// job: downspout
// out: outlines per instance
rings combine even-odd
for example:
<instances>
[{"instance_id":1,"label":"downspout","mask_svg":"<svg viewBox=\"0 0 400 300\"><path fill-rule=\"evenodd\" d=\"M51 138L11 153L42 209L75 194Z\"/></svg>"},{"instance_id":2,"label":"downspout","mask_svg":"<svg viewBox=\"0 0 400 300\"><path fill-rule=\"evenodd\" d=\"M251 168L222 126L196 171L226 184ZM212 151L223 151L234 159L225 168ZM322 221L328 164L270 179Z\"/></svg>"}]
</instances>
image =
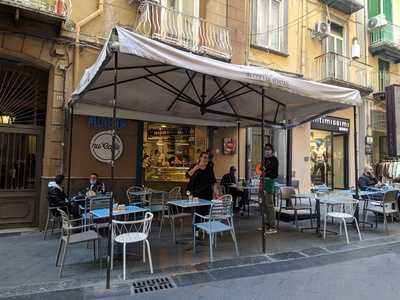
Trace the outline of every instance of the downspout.
<instances>
[{"instance_id":1,"label":"downspout","mask_svg":"<svg viewBox=\"0 0 400 300\"><path fill-rule=\"evenodd\" d=\"M76 23L76 35L75 40L74 55L73 76L74 88L77 87L78 83L79 69L79 62L80 54L79 56L80 42L80 32L82 27L97 17L103 14L104 8L104 0L98 0L98 9L83 19Z\"/></svg>"}]
</instances>

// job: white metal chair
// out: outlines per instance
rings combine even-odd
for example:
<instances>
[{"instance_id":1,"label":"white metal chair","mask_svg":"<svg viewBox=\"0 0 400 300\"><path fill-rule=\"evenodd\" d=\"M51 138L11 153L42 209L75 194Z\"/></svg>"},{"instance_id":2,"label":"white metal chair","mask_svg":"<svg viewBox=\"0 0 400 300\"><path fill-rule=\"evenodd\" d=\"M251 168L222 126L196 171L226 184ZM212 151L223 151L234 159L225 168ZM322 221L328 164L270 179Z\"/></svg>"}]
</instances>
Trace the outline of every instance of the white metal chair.
<instances>
[{"instance_id":1,"label":"white metal chair","mask_svg":"<svg viewBox=\"0 0 400 300\"><path fill-rule=\"evenodd\" d=\"M384 224L386 232L388 231L387 216L391 215L392 219L392 223L393 221L393 215L397 214L399 213L398 198L398 190L390 190L392 191L387 191L384 193L382 201L378 202L371 203L371 202L367 204L367 206L365 209L365 213L364 218L366 219L367 212L373 212L376 216L376 229L378 226L378 216L379 214L383 215L384 220Z\"/></svg>"},{"instance_id":2,"label":"white metal chair","mask_svg":"<svg viewBox=\"0 0 400 300\"><path fill-rule=\"evenodd\" d=\"M229 231L231 234L237 256L239 256L239 254L237 242L233 222L233 218L232 195L224 195L217 200L213 200L212 203L209 216L204 216L194 212L193 219L193 252L195 252L196 244L196 234L195 236L196 229L208 234L209 238L209 248L210 262L213 262L213 248L216 243L217 234L220 233ZM204 220L203 222L195 223L196 216Z\"/></svg>"},{"instance_id":3,"label":"white metal chair","mask_svg":"<svg viewBox=\"0 0 400 300\"><path fill-rule=\"evenodd\" d=\"M160 230L159 235L161 235L161 233L164 222L167 218L170 223L172 234L173 241L175 244L176 240L175 220L180 220L181 222L181 230L183 226L183 219L191 217L193 215L190 213L186 213L181 209L173 205L168 205L167 203L166 210L167 214L165 214L165 209L163 212L160 224ZM175 187L169 191L168 194L168 200L178 200L182 199L181 192L181 187Z\"/></svg>"},{"instance_id":4,"label":"white metal chair","mask_svg":"<svg viewBox=\"0 0 400 300\"><path fill-rule=\"evenodd\" d=\"M146 263L146 246L147 248L147 252L150 268L150 273L153 274L153 269L151 253L148 237L150 230L153 217L153 214L149 212L146 212L144 219L132 221L124 221L112 220L112 239L111 266L112 269L113 265L114 242L119 243L123 245L123 279L126 280L126 245L130 243L134 243L143 242L143 262Z\"/></svg>"},{"instance_id":5,"label":"white metal chair","mask_svg":"<svg viewBox=\"0 0 400 300\"><path fill-rule=\"evenodd\" d=\"M360 241L362 239L357 219L355 216L356 209L359 201L355 199L349 198L345 198L346 203L342 203L333 207L333 211L328 212L328 205L325 205L324 224L323 238L326 239L326 233L327 219L329 216L333 220L339 220L339 224L340 228L339 231L339 235L342 235L342 224L344 227L345 234L346 236L346 240L347 244L350 244L347 228L347 221L353 221L356 227Z\"/></svg>"},{"instance_id":6,"label":"white metal chair","mask_svg":"<svg viewBox=\"0 0 400 300\"><path fill-rule=\"evenodd\" d=\"M74 223L78 222L82 222L83 219L69 219L69 216L62 210L58 208L58 212L60 213L62 221L62 233L60 238L60 242L56 260L56 265L57 267L60 260L60 265L59 276L61 278L67 249L70 244L74 244L88 242L93 242L94 250L94 261L99 256L100 242L100 237L97 231L96 224L80 225L74 227ZM81 231L76 233L79 228ZM96 228L94 230L89 228Z\"/></svg>"}]
</instances>

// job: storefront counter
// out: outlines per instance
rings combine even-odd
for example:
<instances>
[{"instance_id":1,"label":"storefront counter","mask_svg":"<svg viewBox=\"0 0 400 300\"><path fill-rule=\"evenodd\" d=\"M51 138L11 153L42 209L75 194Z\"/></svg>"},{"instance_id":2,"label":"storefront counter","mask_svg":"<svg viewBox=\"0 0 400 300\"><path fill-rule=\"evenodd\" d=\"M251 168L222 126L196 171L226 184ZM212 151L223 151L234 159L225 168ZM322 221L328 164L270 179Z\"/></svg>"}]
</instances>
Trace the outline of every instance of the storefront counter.
<instances>
[{"instance_id":1,"label":"storefront counter","mask_svg":"<svg viewBox=\"0 0 400 300\"><path fill-rule=\"evenodd\" d=\"M161 181L182 182L186 182L188 181L185 175L189 168L187 167L162 167L152 166L145 169L145 177L146 181Z\"/></svg>"}]
</instances>

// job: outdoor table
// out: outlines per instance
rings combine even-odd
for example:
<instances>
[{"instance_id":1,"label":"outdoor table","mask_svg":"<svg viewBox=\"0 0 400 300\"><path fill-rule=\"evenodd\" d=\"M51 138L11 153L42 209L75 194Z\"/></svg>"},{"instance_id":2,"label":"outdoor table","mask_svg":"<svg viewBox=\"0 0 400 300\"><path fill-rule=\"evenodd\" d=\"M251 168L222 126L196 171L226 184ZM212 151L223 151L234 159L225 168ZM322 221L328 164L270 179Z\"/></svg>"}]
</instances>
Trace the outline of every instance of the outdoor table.
<instances>
[{"instance_id":1,"label":"outdoor table","mask_svg":"<svg viewBox=\"0 0 400 300\"><path fill-rule=\"evenodd\" d=\"M212 205L212 201L208 200L201 199L195 200L183 199L185 200L174 200L168 201L168 205L173 205L179 207L183 209L190 209L192 210L192 214L194 213L197 207L201 207L210 206ZM174 243L176 242L175 240Z\"/></svg>"},{"instance_id":2,"label":"outdoor table","mask_svg":"<svg viewBox=\"0 0 400 300\"><path fill-rule=\"evenodd\" d=\"M177 206L183 208L194 208L204 206L211 206L212 202L212 201L203 199L193 200L186 199L184 200L176 200L168 201L168 204Z\"/></svg>"},{"instance_id":3,"label":"outdoor table","mask_svg":"<svg viewBox=\"0 0 400 300\"><path fill-rule=\"evenodd\" d=\"M148 209L140 207L133 205L129 205L124 207L124 209L113 209L113 217L120 216L125 216L131 214L143 213L148 211ZM103 218L108 218L109 216L109 208L104 208L100 209L96 209L91 211L91 213L94 217L98 219Z\"/></svg>"}]
</instances>

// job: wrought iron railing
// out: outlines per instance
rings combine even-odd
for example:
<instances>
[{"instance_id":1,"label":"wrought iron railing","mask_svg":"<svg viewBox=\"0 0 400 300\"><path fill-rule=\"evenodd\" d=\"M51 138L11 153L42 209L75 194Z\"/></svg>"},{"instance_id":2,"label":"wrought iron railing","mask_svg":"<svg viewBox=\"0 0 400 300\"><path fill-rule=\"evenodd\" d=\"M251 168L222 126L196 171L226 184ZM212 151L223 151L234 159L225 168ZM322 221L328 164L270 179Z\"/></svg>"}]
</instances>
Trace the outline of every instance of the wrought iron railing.
<instances>
[{"instance_id":1,"label":"wrought iron railing","mask_svg":"<svg viewBox=\"0 0 400 300\"><path fill-rule=\"evenodd\" d=\"M393 84L400 84L400 74L384 71L381 71L373 73L373 89L375 93L378 92L384 92L386 87Z\"/></svg>"},{"instance_id":2,"label":"wrought iron railing","mask_svg":"<svg viewBox=\"0 0 400 300\"><path fill-rule=\"evenodd\" d=\"M71 4L70 0L0 0L0 4L3 4L21 8L31 10L49 15L55 16L63 18L67 18L69 15Z\"/></svg>"},{"instance_id":3,"label":"wrought iron railing","mask_svg":"<svg viewBox=\"0 0 400 300\"><path fill-rule=\"evenodd\" d=\"M179 12L172 8L166 7L150 1L145 1L140 7L140 14L137 21L136 30L142 34L180 48L188 50L192 52L230 60L232 56L232 49L230 41L230 33L228 28L223 26L217 25L200 18L192 16Z\"/></svg>"},{"instance_id":4,"label":"wrought iron railing","mask_svg":"<svg viewBox=\"0 0 400 300\"><path fill-rule=\"evenodd\" d=\"M370 47L375 47L380 46L383 44L387 44L400 50L400 26L392 24L388 24L376 30L370 32Z\"/></svg>"},{"instance_id":5,"label":"wrought iron railing","mask_svg":"<svg viewBox=\"0 0 400 300\"><path fill-rule=\"evenodd\" d=\"M333 52L329 52L315 58L314 62L315 64L315 74L314 79L320 81L340 81L350 83L354 85L366 88L372 88L372 83L371 76L372 68L371 66Z\"/></svg>"}]
</instances>

